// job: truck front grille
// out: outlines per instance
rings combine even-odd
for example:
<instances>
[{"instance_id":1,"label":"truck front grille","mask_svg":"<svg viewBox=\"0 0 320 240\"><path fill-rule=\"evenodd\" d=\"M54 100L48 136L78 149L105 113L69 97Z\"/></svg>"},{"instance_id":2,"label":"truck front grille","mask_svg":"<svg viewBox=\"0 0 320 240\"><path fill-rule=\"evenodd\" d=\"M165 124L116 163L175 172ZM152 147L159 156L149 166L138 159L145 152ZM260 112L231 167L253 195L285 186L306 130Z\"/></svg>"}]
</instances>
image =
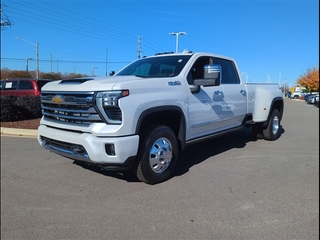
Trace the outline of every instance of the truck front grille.
<instances>
[{"instance_id":1,"label":"truck front grille","mask_svg":"<svg viewBox=\"0 0 320 240\"><path fill-rule=\"evenodd\" d=\"M43 91L41 94L41 105L43 117L47 120L63 123L81 125L87 126L93 123L103 122L97 111L95 109L93 100L94 92L49 92Z\"/></svg>"}]
</instances>

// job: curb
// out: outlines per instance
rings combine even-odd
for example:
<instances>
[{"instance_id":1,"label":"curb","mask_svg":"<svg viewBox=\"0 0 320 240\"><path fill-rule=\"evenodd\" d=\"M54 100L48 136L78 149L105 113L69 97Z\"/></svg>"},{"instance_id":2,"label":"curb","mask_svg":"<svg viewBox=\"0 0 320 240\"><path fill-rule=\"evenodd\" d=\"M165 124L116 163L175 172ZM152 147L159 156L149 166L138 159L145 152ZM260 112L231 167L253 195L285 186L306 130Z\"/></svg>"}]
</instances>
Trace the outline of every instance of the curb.
<instances>
[{"instance_id":1,"label":"curb","mask_svg":"<svg viewBox=\"0 0 320 240\"><path fill-rule=\"evenodd\" d=\"M7 128L1 127L1 135L9 135L22 136L33 137L37 137L37 130L23 129L11 128Z\"/></svg>"}]
</instances>

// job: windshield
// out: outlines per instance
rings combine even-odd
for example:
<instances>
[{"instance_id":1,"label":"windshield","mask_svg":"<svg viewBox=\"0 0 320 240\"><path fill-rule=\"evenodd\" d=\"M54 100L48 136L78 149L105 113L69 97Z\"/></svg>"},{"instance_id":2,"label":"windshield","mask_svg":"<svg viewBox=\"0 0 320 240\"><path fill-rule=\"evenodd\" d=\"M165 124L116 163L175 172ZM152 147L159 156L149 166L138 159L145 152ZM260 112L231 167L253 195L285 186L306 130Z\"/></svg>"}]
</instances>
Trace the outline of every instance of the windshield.
<instances>
[{"instance_id":1,"label":"windshield","mask_svg":"<svg viewBox=\"0 0 320 240\"><path fill-rule=\"evenodd\" d=\"M187 55L183 56L179 55L180 56L168 56L148 58L141 59L132 63L126 67L116 74L118 76L132 75L142 77L173 77L179 75L181 71L188 61L192 55Z\"/></svg>"}]
</instances>

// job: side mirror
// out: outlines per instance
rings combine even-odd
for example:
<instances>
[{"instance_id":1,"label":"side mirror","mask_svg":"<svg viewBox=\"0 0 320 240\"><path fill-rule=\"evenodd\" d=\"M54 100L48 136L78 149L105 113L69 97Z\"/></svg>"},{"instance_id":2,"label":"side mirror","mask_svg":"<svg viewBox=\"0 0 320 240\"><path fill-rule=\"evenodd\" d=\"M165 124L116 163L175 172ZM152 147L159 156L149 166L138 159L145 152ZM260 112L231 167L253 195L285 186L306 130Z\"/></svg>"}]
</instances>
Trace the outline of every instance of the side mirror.
<instances>
[{"instance_id":1,"label":"side mirror","mask_svg":"<svg viewBox=\"0 0 320 240\"><path fill-rule=\"evenodd\" d=\"M205 79L209 78L214 79L219 79L220 83L221 81L221 74L222 70L221 65L217 64L209 64L204 66L204 77Z\"/></svg>"},{"instance_id":2,"label":"side mirror","mask_svg":"<svg viewBox=\"0 0 320 240\"><path fill-rule=\"evenodd\" d=\"M195 79L194 81L194 85L197 86L202 86L200 85L207 86L219 86L221 82L222 74L222 70L221 65L217 64L209 64L204 66L204 78L202 79Z\"/></svg>"},{"instance_id":3,"label":"side mirror","mask_svg":"<svg viewBox=\"0 0 320 240\"><path fill-rule=\"evenodd\" d=\"M111 71L109 74L109 76L113 76L115 73L115 71Z\"/></svg>"}]
</instances>

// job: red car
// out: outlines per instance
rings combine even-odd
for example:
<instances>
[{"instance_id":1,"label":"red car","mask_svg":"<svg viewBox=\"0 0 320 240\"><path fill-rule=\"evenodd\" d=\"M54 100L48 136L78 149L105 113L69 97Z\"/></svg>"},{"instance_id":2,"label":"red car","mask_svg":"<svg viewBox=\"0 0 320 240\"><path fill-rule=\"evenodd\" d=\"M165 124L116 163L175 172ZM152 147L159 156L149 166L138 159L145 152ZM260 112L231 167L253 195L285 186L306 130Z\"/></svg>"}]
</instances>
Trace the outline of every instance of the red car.
<instances>
[{"instance_id":1,"label":"red car","mask_svg":"<svg viewBox=\"0 0 320 240\"><path fill-rule=\"evenodd\" d=\"M53 80L43 79L35 79L19 78L15 78L17 79L1 80L1 95L5 95L24 96L40 96L41 92L41 89L44 85Z\"/></svg>"}]
</instances>

